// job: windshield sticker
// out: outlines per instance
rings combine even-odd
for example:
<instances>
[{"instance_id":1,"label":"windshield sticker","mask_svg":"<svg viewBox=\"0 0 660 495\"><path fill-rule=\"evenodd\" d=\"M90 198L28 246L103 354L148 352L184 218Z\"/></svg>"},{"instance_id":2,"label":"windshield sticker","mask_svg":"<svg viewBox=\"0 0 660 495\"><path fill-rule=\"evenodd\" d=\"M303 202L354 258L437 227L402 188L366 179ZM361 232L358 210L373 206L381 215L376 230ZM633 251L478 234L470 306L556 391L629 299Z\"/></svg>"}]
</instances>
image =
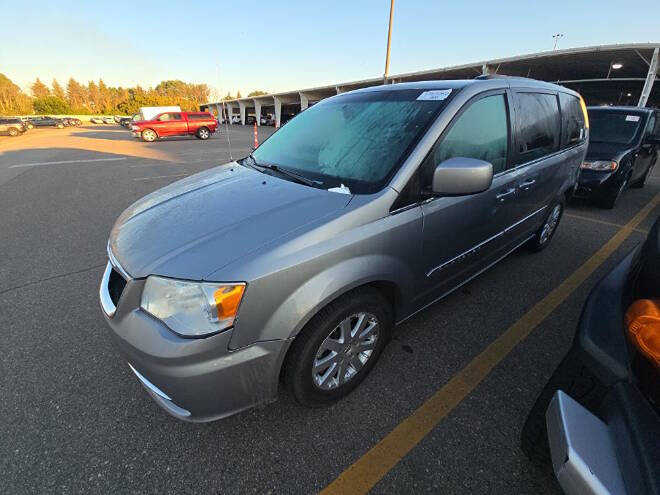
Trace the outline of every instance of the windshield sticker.
<instances>
[{"instance_id":1,"label":"windshield sticker","mask_svg":"<svg viewBox=\"0 0 660 495\"><path fill-rule=\"evenodd\" d=\"M627 115L625 119L627 121L633 122L637 122L640 120L640 116L634 115Z\"/></svg>"},{"instance_id":2,"label":"windshield sticker","mask_svg":"<svg viewBox=\"0 0 660 495\"><path fill-rule=\"evenodd\" d=\"M426 91L421 94L417 97L417 100L422 101L440 101L444 100L448 97L452 90L450 89L443 90L438 90Z\"/></svg>"}]
</instances>

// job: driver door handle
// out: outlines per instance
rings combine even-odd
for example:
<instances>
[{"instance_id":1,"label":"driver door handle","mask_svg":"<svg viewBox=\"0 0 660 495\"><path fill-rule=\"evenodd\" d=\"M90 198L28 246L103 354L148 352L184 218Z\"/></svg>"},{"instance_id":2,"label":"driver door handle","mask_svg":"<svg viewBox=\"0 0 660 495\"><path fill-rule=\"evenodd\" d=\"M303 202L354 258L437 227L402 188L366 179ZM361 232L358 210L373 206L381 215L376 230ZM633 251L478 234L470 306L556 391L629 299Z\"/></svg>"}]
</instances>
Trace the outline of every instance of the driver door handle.
<instances>
[{"instance_id":1,"label":"driver door handle","mask_svg":"<svg viewBox=\"0 0 660 495\"><path fill-rule=\"evenodd\" d=\"M528 179L519 184L519 189L524 190L528 190L536 181L535 179Z\"/></svg>"},{"instance_id":2,"label":"driver door handle","mask_svg":"<svg viewBox=\"0 0 660 495\"><path fill-rule=\"evenodd\" d=\"M515 188L511 188L506 190L505 190L496 195L496 199L501 202L505 201L506 199L514 194L515 194L516 190Z\"/></svg>"}]
</instances>

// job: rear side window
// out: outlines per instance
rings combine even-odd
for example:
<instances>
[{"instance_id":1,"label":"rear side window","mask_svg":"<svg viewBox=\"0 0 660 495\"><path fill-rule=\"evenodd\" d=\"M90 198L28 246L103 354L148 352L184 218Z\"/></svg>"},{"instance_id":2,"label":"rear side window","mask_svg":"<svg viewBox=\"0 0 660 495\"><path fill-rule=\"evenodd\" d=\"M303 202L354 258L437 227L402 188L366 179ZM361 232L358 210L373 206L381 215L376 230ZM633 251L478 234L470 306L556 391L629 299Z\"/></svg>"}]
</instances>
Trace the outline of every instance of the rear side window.
<instances>
[{"instance_id":1,"label":"rear side window","mask_svg":"<svg viewBox=\"0 0 660 495\"><path fill-rule=\"evenodd\" d=\"M197 114L188 114L188 120L208 120L212 118L210 114L206 113L199 113Z\"/></svg>"},{"instance_id":2,"label":"rear side window","mask_svg":"<svg viewBox=\"0 0 660 495\"><path fill-rule=\"evenodd\" d=\"M167 114L163 114L157 119L160 121L175 121L182 120L182 117L180 113L165 113Z\"/></svg>"},{"instance_id":3,"label":"rear side window","mask_svg":"<svg viewBox=\"0 0 660 495\"><path fill-rule=\"evenodd\" d=\"M543 93L525 93L516 93L516 114L519 125L518 148L518 154L515 165L525 163L555 152L559 141L559 131L560 127L558 103L556 95Z\"/></svg>"},{"instance_id":4,"label":"rear side window","mask_svg":"<svg viewBox=\"0 0 660 495\"><path fill-rule=\"evenodd\" d=\"M433 153L433 167L425 171L425 179L430 180L435 166L452 157L462 157L473 158L487 161L493 164L493 173L501 172L506 168L508 141L508 123L505 96L501 94L482 98L471 104L454 122L449 130L436 147Z\"/></svg>"},{"instance_id":5,"label":"rear side window","mask_svg":"<svg viewBox=\"0 0 660 495\"><path fill-rule=\"evenodd\" d=\"M562 120L562 126L561 147L564 148L572 146L583 141L586 135L584 116L578 98L572 95L560 92L559 96Z\"/></svg>"}]
</instances>

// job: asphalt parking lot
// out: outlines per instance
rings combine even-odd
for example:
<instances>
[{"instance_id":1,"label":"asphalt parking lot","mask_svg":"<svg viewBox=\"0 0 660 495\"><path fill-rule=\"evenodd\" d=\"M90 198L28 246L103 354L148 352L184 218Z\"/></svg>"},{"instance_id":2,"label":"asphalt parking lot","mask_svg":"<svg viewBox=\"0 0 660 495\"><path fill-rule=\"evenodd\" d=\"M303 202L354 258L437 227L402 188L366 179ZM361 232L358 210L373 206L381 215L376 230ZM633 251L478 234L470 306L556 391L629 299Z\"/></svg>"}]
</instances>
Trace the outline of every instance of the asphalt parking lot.
<instances>
[{"instance_id":1,"label":"asphalt parking lot","mask_svg":"<svg viewBox=\"0 0 660 495\"><path fill-rule=\"evenodd\" d=\"M146 394L112 344L98 304L98 284L105 265L107 236L117 215L139 197L183 177L228 161L243 156L250 152L253 128L235 126L203 142L189 137L151 143L139 142L120 126L90 126L78 128L32 130L20 138L0 138L0 327L3 331L0 366L0 493L315 493L329 486L328 493L347 493L346 488L371 488L373 493L561 493L554 479L538 471L523 455L519 447L520 430L530 406L570 344L583 302L592 286L640 240L659 214L660 166L644 188L627 190L615 210L603 210L588 204L570 204L549 247L537 255L520 250L450 296L402 324L371 375L346 399L326 409L303 409L283 390L274 404L213 423L192 425L169 417ZM511 347L484 364L480 355L493 342L523 325L530 327ZM389 442L408 444L401 455L369 450ZM420 436L418 444L406 436L390 436L401 423ZM447 405L443 411L424 405L429 398ZM467 372L476 361L483 380ZM618 232L620 241L601 250ZM273 128L259 128L263 140ZM646 207L647 216L635 216Z\"/></svg>"}]
</instances>

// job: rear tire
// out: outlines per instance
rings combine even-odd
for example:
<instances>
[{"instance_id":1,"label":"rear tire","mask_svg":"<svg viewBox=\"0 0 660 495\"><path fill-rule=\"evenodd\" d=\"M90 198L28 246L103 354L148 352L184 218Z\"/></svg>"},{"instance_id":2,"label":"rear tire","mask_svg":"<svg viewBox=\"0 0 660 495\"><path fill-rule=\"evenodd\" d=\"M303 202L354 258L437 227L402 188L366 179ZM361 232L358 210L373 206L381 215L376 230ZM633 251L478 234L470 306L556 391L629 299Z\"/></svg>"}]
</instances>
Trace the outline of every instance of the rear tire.
<instances>
[{"instance_id":1,"label":"rear tire","mask_svg":"<svg viewBox=\"0 0 660 495\"><path fill-rule=\"evenodd\" d=\"M158 137L156 133L156 132L151 129L146 129L142 131L141 136L144 141L149 142L154 142Z\"/></svg>"},{"instance_id":2,"label":"rear tire","mask_svg":"<svg viewBox=\"0 0 660 495\"><path fill-rule=\"evenodd\" d=\"M196 137L202 140L208 140L211 134L210 131L207 127L200 127L196 133Z\"/></svg>"},{"instance_id":3,"label":"rear tire","mask_svg":"<svg viewBox=\"0 0 660 495\"><path fill-rule=\"evenodd\" d=\"M15 137L19 135L19 131L15 128L11 127L13 128L9 128L8 132L10 137Z\"/></svg>"},{"instance_id":4,"label":"rear tire","mask_svg":"<svg viewBox=\"0 0 660 495\"><path fill-rule=\"evenodd\" d=\"M310 320L295 339L288 352L282 371L282 378L289 391L300 404L309 407L321 407L335 402L346 396L361 383L375 365L390 337L393 317L390 305L380 292L374 289L366 288L350 292L339 298L321 310Z\"/></svg>"},{"instance_id":5,"label":"rear tire","mask_svg":"<svg viewBox=\"0 0 660 495\"><path fill-rule=\"evenodd\" d=\"M538 252L545 249L554 235L561 219L564 209L564 201L558 201L553 203L546 216L542 225L530 240L526 243L525 247L532 252Z\"/></svg>"}]
</instances>

